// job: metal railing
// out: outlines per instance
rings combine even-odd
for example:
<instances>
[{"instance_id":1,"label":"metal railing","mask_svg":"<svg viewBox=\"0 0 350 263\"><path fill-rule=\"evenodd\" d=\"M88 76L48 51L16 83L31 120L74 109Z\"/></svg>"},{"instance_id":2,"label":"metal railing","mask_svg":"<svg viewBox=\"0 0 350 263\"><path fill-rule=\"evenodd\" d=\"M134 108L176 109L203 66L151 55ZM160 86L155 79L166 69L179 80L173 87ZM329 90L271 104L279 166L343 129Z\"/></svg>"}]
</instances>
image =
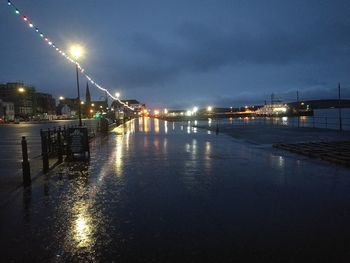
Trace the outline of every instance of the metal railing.
<instances>
[{"instance_id":1,"label":"metal railing","mask_svg":"<svg viewBox=\"0 0 350 263\"><path fill-rule=\"evenodd\" d=\"M213 119L207 122L208 126L220 125L224 124L237 125L257 125L255 124L264 125L271 125L291 127L306 128L316 128L338 130L346 130L350 131L350 118L342 118L341 125L338 117L327 117L305 116L298 117L244 117L240 118L218 119ZM203 123L203 121L200 122Z\"/></svg>"}]
</instances>

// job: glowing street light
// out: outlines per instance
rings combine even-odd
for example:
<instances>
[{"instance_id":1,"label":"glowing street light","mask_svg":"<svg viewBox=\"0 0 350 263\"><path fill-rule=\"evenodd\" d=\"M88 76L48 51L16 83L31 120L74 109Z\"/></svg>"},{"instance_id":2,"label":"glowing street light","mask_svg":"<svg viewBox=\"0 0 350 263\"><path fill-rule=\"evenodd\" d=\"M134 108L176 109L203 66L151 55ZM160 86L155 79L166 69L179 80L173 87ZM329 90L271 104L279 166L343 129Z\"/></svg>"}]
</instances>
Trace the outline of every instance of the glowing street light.
<instances>
[{"instance_id":1,"label":"glowing street light","mask_svg":"<svg viewBox=\"0 0 350 263\"><path fill-rule=\"evenodd\" d=\"M82 47L78 45L75 45L70 48L70 52L72 56L75 60L77 60L81 57L83 56L84 52L83 48Z\"/></svg>"},{"instance_id":2,"label":"glowing street light","mask_svg":"<svg viewBox=\"0 0 350 263\"><path fill-rule=\"evenodd\" d=\"M164 114L168 114L168 111L165 107L164 112Z\"/></svg>"},{"instance_id":3,"label":"glowing street light","mask_svg":"<svg viewBox=\"0 0 350 263\"><path fill-rule=\"evenodd\" d=\"M64 100L65 99L62 95L61 97L60 95L59 100Z\"/></svg>"},{"instance_id":4,"label":"glowing street light","mask_svg":"<svg viewBox=\"0 0 350 263\"><path fill-rule=\"evenodd\" d=\"M18 91L21 93L25 92L25 90L22 86L21 88L18 88Z\"/></svg>"},{"instance_id":5,"label":"glowing street light","mask_svg":"<svg viewBox=\"0 0 350 263\"><path fill-rule=\"evenodd\" d=\"M212 106L208 106L207 109L208 112L211 112L212 110Z\"/></svg>"},{"instance_id":6,"label":"glowing street light","mask_svg":"<svg viewBox=\"0 0 350 263\"><path fill-rule=\"evenodd\" d=\"M115 95L118 100L120 96L120 93L118 92L116 92Z\"/></svg>"},{"instance_id":7,"label":"glowing street light","mask_svg":"<svg viewBox=\"0 0 350 263\"><path fill-rule=\"evenodd\" d=\"M84 52L82 48L83 47L77 46L79 45L75 45L70 48L70 52L75 61L76 69L77 88L78 98L78 106L79 120L79 124L80 128L82 126L81 113L81 107L80 96L79 81L79 77L78 64L77 60L82 56Z\"/></svg>"}]
</instances>

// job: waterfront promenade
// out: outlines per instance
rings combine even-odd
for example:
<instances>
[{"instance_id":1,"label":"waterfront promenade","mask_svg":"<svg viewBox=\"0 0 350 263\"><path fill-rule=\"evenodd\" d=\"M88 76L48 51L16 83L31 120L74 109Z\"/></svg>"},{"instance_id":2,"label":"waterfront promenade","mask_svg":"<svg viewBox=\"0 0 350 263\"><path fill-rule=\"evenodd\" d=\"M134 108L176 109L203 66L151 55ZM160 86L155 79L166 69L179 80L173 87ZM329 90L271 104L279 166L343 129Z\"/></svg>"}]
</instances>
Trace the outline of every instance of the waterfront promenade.
<instances>
[{"instance_id":1,"label":"waterfront promenade","mask_svg":"<svg viewBox=\"0 0 350 263\"><path fill-rule=\"evenodd\" d=\"M275 149L264 143L248 143L223 134L195 128L182 123L169 123L155 119L141 118L116 129L106 137L97 137L92 144L90 163L63 164L50 173L35 180L30 188L17 190L10 201L1 208L0 237L3 261L27 262L210 262L254 261L259 262L298 262L305 258L309 261L348 262L350 257L350 210L350 170Z\"/></svg>"}]
</instances>

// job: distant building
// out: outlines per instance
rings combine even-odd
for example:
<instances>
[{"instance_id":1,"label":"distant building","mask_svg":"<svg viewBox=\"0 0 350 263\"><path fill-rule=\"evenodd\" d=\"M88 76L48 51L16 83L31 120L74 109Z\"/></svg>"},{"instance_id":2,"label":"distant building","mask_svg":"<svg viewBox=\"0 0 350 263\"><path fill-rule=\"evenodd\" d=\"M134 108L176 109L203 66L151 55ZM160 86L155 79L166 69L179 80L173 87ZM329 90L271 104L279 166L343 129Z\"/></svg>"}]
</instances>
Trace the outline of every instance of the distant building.
<instances>
[{"instance_id":1,"label":"distant building","mask_svg":"<svg viewBox=\"0 0 350 263\"><path fill-rule=\"evenodd\" d=\"M177 117L186 115L186 110L168 110L166 114L164 114L165 116L172 117Z\"/></svg>"},{"instance_id":2,"label":"distant building","mask_svg":"<svg viewBox=\"0 0 350 263\"><path fill-rule=\"evenodd\" d=\"M5 122L9 122L14 121L15 117L14 104L11 102L5 102L1 100L0 101L0 119Z\"/></svg>"},{"instance_id":3,"label":"distant building","mask_svg":"<svg viewBox=\"0 0 350 263\"><path fill-rule=\"evenodd\" d=\"M94 113L98 111L101 112L106 111L108 107L107 101L105 100L101 101L91 101L91 102L90 106L86 104L86 107L89 107L89 110L93 110Z\"/></svg>"},{"instance_id":4,"label":"distant building","mask_svg":"<svg viewBox=\"0 0 350 263\"><path fill-rule=\"evenodd\" d=\"M14 112L16 117L28 118L36 114L36 107L35 88L24 84L15 82L15 83L0 84L0 100L7 102L12 102L14 105Z\"/></svg>"},{"instance_id":5,"label":"distant building","mask_svg":"<svg viewBox=\"0 0 350 263\"><path fill-rule=\"evenodd\" d=\"M136 111L141 111L145 108L145 104L143 104L138 101L134 99L129 99L131 100L121 100L121 104L120 102L115 100L115 101L112 102L111 108L118 109L122 109L127 108L126 106L122 104L122 103L124 103L135 110Z\"/></svg>"},{"instance_id":6,"label":"distant building","mask_svg":"<svg viewBox=\"0 0 350 263\"><path fill-rule=\"evenodd\" d=\"M74 113L73 115L71 109L68 105L63 105L60 112L62 114L59 114L67 117L70 117L76 114Z\"/></svg>"},{"instance_id":7,"label":"distant building","mask_svg":"<svg viewBox=\"0 0 350 263\"><path fill-rule=\"evenodd\" d=\"M36 113L39 114L54 115L56 112L56 105L55 100L52 96L51 94L43 93L36 93Z\"/></svg>"},{"instance_id":8,"label":"distant building","mask_svg":"<svg viewBox=\"0 0 350 263\"><path fill-rule=\"evenodd\" d=\"M59 104L57 106L56 111L58 115L63 115L66 117L72 117L77 115L78 113L78 105L79 101L78 98L64 98L59 100Z\"/></svg>"}]
</instances>

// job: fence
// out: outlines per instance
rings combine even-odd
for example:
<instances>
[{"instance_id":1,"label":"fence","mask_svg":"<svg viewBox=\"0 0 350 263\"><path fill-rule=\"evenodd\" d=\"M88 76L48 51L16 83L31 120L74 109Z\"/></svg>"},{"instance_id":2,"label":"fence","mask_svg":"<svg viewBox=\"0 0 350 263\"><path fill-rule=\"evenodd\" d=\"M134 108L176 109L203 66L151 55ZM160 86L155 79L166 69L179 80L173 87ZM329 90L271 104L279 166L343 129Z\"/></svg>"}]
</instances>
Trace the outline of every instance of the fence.
<instances>
[{"instance_id":1,"label":"fence","mask_svg":"<svg viewBox=\"0 0 350 263\"><path fill-rule=\"evenodd\" d=\"M297 117L247 117L241 118L219 119L214 119L208 122L208 126L215 125L217 123L221 124L242 125L249 125L260 124L284 126L296 127L321 128L325 129L344 130L350 130L350 118L343 118L340 123L339 118L335 117L325 117L305 116Z\"/></svg>"},{"instance_id":2,"label":"fence","mask_svg":"<svg viewBox=\"0 0 350 263\"><path fill-rule=\"evenodd\" d=\"M68 152L67 145L68 147L68 135L69 137L68 130L70 128L74 128L79 127L76 125L70 125L72 126L55 127L52 129L48 128L47 130L40 130L41 139L42 155L41 153L43 164L43 172L46 173L57 165L63 162L63 156L67 156ZM92 127L88 127L88 133L89 139L95 136L95 131Z\"/></svg>"}]
</instances>

